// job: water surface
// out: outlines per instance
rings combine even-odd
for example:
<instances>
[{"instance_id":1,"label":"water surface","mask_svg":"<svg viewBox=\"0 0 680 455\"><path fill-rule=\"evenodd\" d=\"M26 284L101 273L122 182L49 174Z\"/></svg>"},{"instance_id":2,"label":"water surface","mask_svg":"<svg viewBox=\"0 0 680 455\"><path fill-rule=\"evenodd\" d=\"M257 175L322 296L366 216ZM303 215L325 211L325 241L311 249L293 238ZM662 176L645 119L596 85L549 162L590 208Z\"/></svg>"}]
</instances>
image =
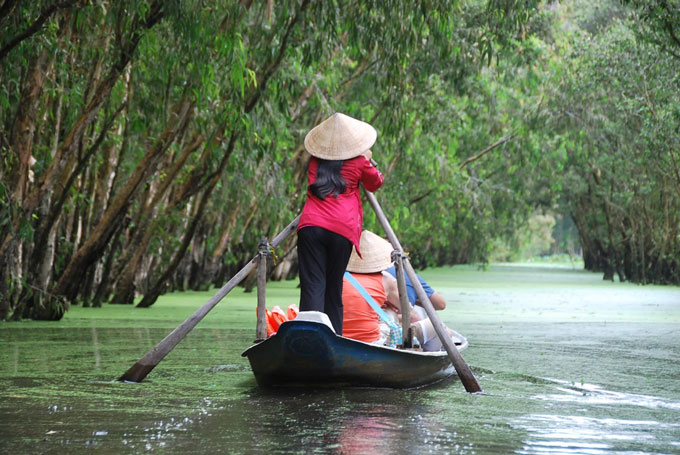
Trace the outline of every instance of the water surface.
<instances>
[{"instance_id":1,"label":"water surface","mask_svg":"<svg viewBox=\"0 0 680 455\"><path fill-rule=\"evenodd\" d=\"M484 454L680 454L680 288L602 282L599 275L569 269L505 266L494 266L485 272L469 266L427 270L422 275L449 301L441 319L468 337L471 346L462 354L484 388L484 394L467 395L457 378L430 388L411 390L352 389L268 390L257 388L246 360L239 355L253 340L255 295L235 290L140 384L119 383L114 380L211 296L210 292L167 295L149 310L110 305L102 309L73 308L62 321L0 324L0 453L34 454L69 453L135 454L140 453L330 454L419 453ZM297 295L294 282L272 284L268 290L269 305L295 302Z\"/></svg>"}]
</instances>

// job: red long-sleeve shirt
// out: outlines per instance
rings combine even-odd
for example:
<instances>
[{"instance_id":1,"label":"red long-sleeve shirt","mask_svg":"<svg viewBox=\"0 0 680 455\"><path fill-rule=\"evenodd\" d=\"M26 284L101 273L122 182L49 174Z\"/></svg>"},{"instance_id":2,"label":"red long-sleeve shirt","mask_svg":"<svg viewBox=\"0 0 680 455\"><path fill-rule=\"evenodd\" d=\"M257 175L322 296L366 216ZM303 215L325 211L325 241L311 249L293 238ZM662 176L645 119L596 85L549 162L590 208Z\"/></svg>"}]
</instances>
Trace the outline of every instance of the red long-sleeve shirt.
<instances>
[{"instance_id":1,"label":"red long-sleeve shirt","mask_svg":"<svg viewBox=\"0 0 680 455\"><path fill-rule=\"evenodd\" d=\"M363 214L359 184L363 184L366 190L373 192L382 186L384 179L382 175L364 156L360 155L344 162L340 172L345 181L346 190L336 197L329 194L323 201L313 195L308 188L307 193L307 200L302 212L298 230L308 226L318 226L343 236L352 242L359 254L359 242L362 228ZM313 156L310 161L308 173L308 186L315 182L318 160Z\"/></svg>"}]
</instances>

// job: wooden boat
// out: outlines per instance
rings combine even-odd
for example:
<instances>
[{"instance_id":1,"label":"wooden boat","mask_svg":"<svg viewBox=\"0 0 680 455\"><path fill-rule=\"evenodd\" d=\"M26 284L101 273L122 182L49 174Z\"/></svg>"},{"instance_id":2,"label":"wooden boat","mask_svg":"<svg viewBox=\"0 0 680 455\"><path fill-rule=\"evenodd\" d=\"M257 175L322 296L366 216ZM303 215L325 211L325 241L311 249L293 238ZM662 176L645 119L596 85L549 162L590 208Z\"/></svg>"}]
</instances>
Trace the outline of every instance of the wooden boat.
<instances>
[{"instance_id":1,"label":"wooden boat","mask_svg":"<svg viewBox=\"0 0 680 455\"><path fill-rule=\"evenodd\" d=\"M370 344L336 335L328 323L315 320L302 320L298 319L282 323L276 334L244 351L241 355L248 358L259 386L320 386L331 387L344 386L400 388L412 388L433 384L457 373L445 351L425 352L418 349L400 349ZM453 339L460 352L468 346L467 340L456 332Z\"/></svg>"}]
</instances>

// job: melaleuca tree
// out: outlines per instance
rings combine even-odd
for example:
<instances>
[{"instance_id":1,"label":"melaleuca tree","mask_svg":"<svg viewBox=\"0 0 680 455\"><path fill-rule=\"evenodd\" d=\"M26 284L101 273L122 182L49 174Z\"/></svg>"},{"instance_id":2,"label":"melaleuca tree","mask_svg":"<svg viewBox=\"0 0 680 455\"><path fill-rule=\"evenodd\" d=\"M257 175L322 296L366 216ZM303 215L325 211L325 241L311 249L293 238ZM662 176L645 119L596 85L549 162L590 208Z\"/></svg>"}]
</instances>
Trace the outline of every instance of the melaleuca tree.
<instances>
[{"instance_id":1,"label":"melaleuca tree","mask_svg":"<svg viewBox=\"0 0 680 455\"><path fill-rule=\"evenodd\" d=\"M3 185L0 229L1 317L58 319L72 303L98 304L109 299L127 303L142 293L146 307L170 287L205 286L249 257L248 239L274 232L300 208L306 156L300 147L305 132L335 109L374 122L380 131L385 162L404 167L410 162L396 156L400 150L418 147L408 133L423 128L413 119L435 117L426 103L415 103L421 90L466 93L462 82L496 51L492 43L523 39L523 25L536 2L515 1L435 2L358 2L347 4L332 1L256 2L148 1L129 3L82 0L77 2L4 3L0 17L2 56L0 107ZM429 164L444 161L437 146L426 154ZM422 143L442 143L425 129ZM453 159L445 176L455 181Z\"/></svg>"}]
</instances>

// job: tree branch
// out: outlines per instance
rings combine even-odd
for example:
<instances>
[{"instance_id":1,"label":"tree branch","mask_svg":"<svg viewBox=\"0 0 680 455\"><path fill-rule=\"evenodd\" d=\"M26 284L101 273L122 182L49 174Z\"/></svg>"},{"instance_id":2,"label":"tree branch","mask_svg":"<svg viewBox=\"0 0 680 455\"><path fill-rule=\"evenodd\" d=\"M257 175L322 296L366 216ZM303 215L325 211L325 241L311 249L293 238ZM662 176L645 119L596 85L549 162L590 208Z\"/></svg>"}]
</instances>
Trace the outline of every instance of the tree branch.
<instances>
[{"instance_id":1,"label":"tree branch","mask_svg":"<svg viewBox=\"0 0 680 455\"><path fill-rule=\"evenodd\" d=\"M458 168L462 169L471 163L479 159L489 152L493 150L503 144L507 142L518 134L514 132L510 134L503 137L494 143L490 145L483 150L479 153L473 156L468 158L459 165ZM410 200L408 204L413 204L418 202L428 196L435 190L429 188L425 193Z\"/></svg>"},{"instance_id":2,"label":"tree branch","mask_svg":"<svg viewBox=\"0 0 680 455\"><path fill-rule=\"evenodd\" d=\"M0 26L4 22L7 17L11 14L18 3L18 0L5 0L0 7Z\"/></svg>"},{"instance_id":3,"label":"tree branch","mask_svg":"<svg viewBox=\"0 0 680 455\"><path fill-rule=\"evenodd\" d=\"M45 7L36 21L24 31L13 38L5 45L0 50L0 61L15 47L24 40L35 34L41 29L45 22L53 16L58 10L68 8L79 0L71 0L64 2L58 3Z\"/></svg>"},{"instance_id":4,"label":"tree branch","mask_svg":"<svg viewBox=\"0 0 680 455\"><path fill-rule=\"evenodd\" d=\"M118 116L127 105L127 101L124 101L104 124L100 133L95 141L87 151L83 157L79 160L63 186L59 195L55 197L56 201L51 207L49 213L41 227L40 231L43 234L39 236L35 244L41 246L33 251L36 253L42 253L43 247L46 244L48 235L51 227L57 220L67 199L70 194L69 190L77 177L103 142Z\"/></svg>"},{"instance_id":5,"label":"tree branch","mask_svg":"<svg viewBox=\"0 0 680 455\"><path fill-rule=\"evenodd\" d=\"M675 43L679 48L680 46L680 38L675 32L673 25L670 21L666 21L665 24L671 38ZM675 57L680 59L680 55L669 49L669 52Z\"/></svg>"},{"instance_id":6,"label":"tree branch","mask_svg":"<svg viewBox=\"0 0 680 455\"><path fill-rule=\"evenodd\" d=\"M134 27L127 47L119 49L118 61L110 68L107 75L94 90L94 94L89 102L80 113L55 154L46 171L41 175L40 180L23 205L23 210L26 216L30 215L45 194L51 191L59 175L66 170L70 169L70 162L73 158L73 149L82 137L86 128L94 121L106 99L110 94L118 79L131 59L141 38L147 29L152 28L163 16L163 2L159 0L150 6L150 10L139 29Z\"/></svg>"},{"instance_id":7,"label":"tree branch","mask_svg":"<svg viewBox=\"0 0 680 455\"><path fill-rule=\"evenodd\" d=\"M499 146L507 142L517 135L516 131L510 134L503 137L494 143L490 145L483 150L479 153L473 156L468 158L459 165L459 169L462 169L471 163L477 160L489 152L493 150Z\"/></svg>"},{"instance_id":8,"label":"tree branch","mask_svg":"<svg viewBox=\"0 0 680 455\"><path fill-rule=\"evenodd\" d=\"M265 89L268 81L281 63L285 52L288 46L288 41L294 27L299 20L302 13L310 3L310 0L304 0L298 11L297 9L295 16L290 22L283 37L276 57L265 70L259 79L257 89L247 102L245 106L245 112L248 113L253 109L259 98Z\"/></svg>"},{"instance_id":9,"label":"tree branch","mask_svg":"<svg viewBox=\"0 0 680 455\"><path fill-rule=\"evenodd\" d=\"M414 198L409 201L409 205L415 204L416 203L428 196L433 192L433 189L430 189L421 195Z\"/></svg>"}]
</instances>

